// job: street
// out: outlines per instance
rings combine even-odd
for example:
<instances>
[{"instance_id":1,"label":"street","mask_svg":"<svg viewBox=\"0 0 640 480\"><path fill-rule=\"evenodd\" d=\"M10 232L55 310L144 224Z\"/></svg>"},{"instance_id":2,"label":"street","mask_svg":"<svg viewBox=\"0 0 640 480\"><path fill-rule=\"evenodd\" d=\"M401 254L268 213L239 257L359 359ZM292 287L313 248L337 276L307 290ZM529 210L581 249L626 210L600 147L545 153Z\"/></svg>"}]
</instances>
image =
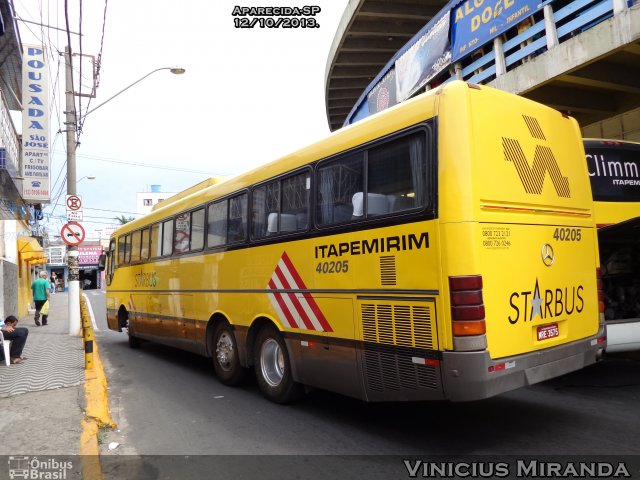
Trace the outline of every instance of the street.
<instances>
[{"instance_id":1,"label":"street","mask_svg":"<svg viewBox=\"0 0 640 480\"><path fill-rule=\"evenodd\" d=\"M606 360L584 370L541 384L478 402L466 403L366 403L326 392L313 391L300 403L288 406L276 405L263 398L252 376L243 387L233 388L222 385L214 376L211 360L152 343L145 343L137 350L129 349L126 333L110 332L106 326L103 291L87 291L100 330L96 336L108 380L111 411L120 432L109 432L108 442L119 442L119 446L109 453L151 455L221 455L225 454L280 455L624 455L640 453L637 440L640 423L637 406L640 399L640 362L618 358Z\"/></svg>"}]
</instances>

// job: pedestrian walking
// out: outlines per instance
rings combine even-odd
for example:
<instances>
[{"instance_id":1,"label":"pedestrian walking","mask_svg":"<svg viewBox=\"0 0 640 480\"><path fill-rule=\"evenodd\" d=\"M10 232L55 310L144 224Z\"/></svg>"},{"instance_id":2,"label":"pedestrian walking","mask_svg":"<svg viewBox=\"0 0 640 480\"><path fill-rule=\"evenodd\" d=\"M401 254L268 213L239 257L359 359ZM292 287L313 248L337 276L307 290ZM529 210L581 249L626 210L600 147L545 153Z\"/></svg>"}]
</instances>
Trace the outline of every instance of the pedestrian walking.
<instances>
[{"instance_id":1,"label":"pedestrian walking","mask_svg":"<svg viewBox=\"0 0 640 480\"><path fill-rule=\"evenodd\" d=\"M50 284L47 278L47 271L41 271L38 279L34 280L31 286L36 311L34 319L36 326L40 326L40 313L43 307L50 297ZM42 320L42 325L47 325L48 319L48 310L45 314L43 311Z\"/></svg>"}]
</instances>

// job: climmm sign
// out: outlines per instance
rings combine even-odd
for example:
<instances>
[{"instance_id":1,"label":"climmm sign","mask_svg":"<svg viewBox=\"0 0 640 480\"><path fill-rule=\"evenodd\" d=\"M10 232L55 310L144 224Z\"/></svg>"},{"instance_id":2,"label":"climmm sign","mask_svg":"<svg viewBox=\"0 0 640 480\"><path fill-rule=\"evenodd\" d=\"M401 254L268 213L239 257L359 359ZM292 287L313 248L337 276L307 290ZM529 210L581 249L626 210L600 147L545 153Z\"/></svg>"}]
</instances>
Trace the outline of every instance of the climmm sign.
<instances>
[{"instance_id":1,"label":"climmm sign","mask_svg":"<svg viewBox=\"0 0 640 480\"><path fill-rule=\"evenodd\" d=\"M26 201L43 202L50 202L50 160L49 155L50 141L49 118L49 77L46 51L43 46L23 45L22 88L22 122L23 126L22 145L22 163L23 189L22 196Z\"/></svg>"}]
</instances>

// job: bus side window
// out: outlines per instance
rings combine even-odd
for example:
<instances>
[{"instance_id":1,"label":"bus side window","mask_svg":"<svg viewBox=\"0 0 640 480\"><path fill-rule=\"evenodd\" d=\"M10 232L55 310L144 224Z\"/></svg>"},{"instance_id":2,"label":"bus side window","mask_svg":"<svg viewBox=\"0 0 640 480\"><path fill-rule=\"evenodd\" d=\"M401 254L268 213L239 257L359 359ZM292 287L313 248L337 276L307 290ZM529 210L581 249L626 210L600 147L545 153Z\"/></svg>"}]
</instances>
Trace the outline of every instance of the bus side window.
<instances>
[{"instance_id":1,"label":"bus side window","mask_svg":"<svg viewBox=\"0 0 640 480\"><path fill-rule=\"evenodd\" d=\"M426 162L425 135L421 132L417 132L369 149L368 153L367 178L367 217L392 213L424 206L426 198Z\"/></svg>"},{"instance_id":2,"label":"bus side window","mask_svg":"<svg viewBox=\"0 0 640 480\"><path fill-rule=\"evenodd\" d=\"M131 252L131 261L132 263L140 261L141 249L141 231L137 231L132 233Z\"/></svg>"},{"instance_id":3,"label":"bus side window","mask_svg":"<svg viewBox=\"0 0 640 480\"><path fill-rule=\"evenodd\" d=\"M172 254L173 224L173 220L171 219L163 222L162 227L162 256L167 256Z\"/></svg>"},{"instance_id":4,"label":"bus side window","mask_svg":"<svg viewBox=\"0 0 640 480\"><path fill-rule=\"evenodd\" d=\"M177 216L175 222L175 232L173 244L173 249L175 253L181 253L188 252L190 240L190 222L191 224L190 214L188 213L183 213Z\"/></svg>"},{"instance_id":5,"label":"bus side window","mask_svg":"<svg viewBox=\"0 0 640 480\"><path fill-rule=\"evenodd\" d=\"M196 210L191 213L191 237L190 250L192 251L201 250L204 246L204 242L205 212L204 207L200 209Z\"/></svg>"},{"instance_id":6,"label":"bus side window","mask_svg":"<svg viewBox=\"0 0 640 480\"><path fill-rule=\"evenodd\" d=\"M124 247L123 261L125 264L129 264L131 260L131 235L129 234L125 236Z\"/></svg>"},{"instance_id":7,"label":"bus side window","mask_svg":"<svg viewBox=\"0 0 640 480\"><path fill-rule=\"evenodd\" d=\"M150 247L151 257L156 259L162 255L162 235L161 224L157 223L151 227L151 232L150 239L151 243Z\"/></svg>"},{"instance_id":8,"label":"bus side window","mask_svg":"<svg viewBox=\"0 0 640 480\"><path fill-rule=\"evenodd\" d=\"M310 175L308 170L300 174L293 175L282 180L282 199L281 204L280 227L280 232L290 232L307 229L309 205L310 179Z\"/></svg>"},{"instance_id":9,"label":"bus side window","mask_svg":"<svg viewBox=\"0 0 640 480\"><path fill-rule=\"evenodd\" d=\"M118 266L123 265L125 262L125 251L126 253L125 235L118 237L117 263Z\"/></svg>"},{"instance_id":10,"label":"bus side window","mask_svg":"<svg viewBox=\"0 0 640 480\"><path fill-rule=\"evenodd\" d=\"M208 210L208 229L207 246L211 248L223 245L226 243L227 225L227 213L228 203L226 199L209 205Z\"/></svg>"},{"instance_id":11,"label":"bus side window","mask_svg":"<svg viewBox=\"0 0 640 480\"><path fill-rule=\"evenodd\" d=\"M143 228L141 235L142 235L140 255L141 260L147 260L149 257L149 228L145 228L144 230Z\"/></svg>"},{"instance_id":12,"label":"bus side window","mask_svg":"<svg viewBox=\"0 0 640 480\"><path fill-rule=\"evenodd\" d=\"M246 240L247 222L247 194L242 194L229 199L229 205L227 238L229 243L234 243Z\"/></svg>"},{"instance_id":13,"label":"bus side window","mask_svg":"<svg viewBox=\"0 0 640 480\"><path fill-rule=\"evenodd\" d=\"M107 258L107 266L105 278L108 286L110 285L113 277L114 269L116 261L116 256L115 258L116 250L116 239L111 239L109 246L109 250Z\"/></svg>"},{"instance_id":14,"label":"bus side window","mask_svg":"<svg viewBox=\"0 0 640 480\"><path fill-rule=\"evenodd\" d=\"M267 236L278 232L278 214L280 206L280 181L278 180L255 188L253 192L252 213L252 239L261 239Z\"/></svg>"},{"instance_id":15,"label":"bus side window","mask_svg":"<svg viewBox=\"0 0 640 480\"><path fill-rule=\"evenodd\" d=\"M364 191L363 178L364 152L358 152L338 159L322 163L318 170L318 223L322 226L342 224L350 221L353 215L352 200L355 193Z\"/></svg>"}]
</instances>

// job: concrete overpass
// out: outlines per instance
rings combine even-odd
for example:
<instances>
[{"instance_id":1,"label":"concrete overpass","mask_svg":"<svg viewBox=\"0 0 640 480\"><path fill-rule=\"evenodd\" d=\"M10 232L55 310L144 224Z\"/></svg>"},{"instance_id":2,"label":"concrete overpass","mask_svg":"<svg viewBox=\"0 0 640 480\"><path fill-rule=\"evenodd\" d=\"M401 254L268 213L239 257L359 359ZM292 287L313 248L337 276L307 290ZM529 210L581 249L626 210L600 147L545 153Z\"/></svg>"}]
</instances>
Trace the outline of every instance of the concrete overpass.
<instances>
[{"instance_id":1,"label":"concrete overpass","mask_svg":"<svg viewBox=\"0 0 640 480\"><path fill-rule=\"evenodd\" d=\"M555 24L552 9L545 6L543 40L532 34L527 43L536 38L546 44L543 53L513 62L512 66L500 64L500 55L484 68L493 68L495 74L483 83L528 97L569 113L579 121L585 136L616 138L640 141L640 2L631 5L623 0L604 2L582 2L584 12L594 11L596 4L605 13L591 24L579 26L570 32L571 24L565 26L557 16L561 3L557 3ZM444 6L446 2L349 0L335 36L327 62L325 81L327 117L331 130L340 128L354 106L370 83L402 46L414 35ZM474 82L474 71L463 76L460 68L456 75Z\"/></svg>"}]
</instances>

